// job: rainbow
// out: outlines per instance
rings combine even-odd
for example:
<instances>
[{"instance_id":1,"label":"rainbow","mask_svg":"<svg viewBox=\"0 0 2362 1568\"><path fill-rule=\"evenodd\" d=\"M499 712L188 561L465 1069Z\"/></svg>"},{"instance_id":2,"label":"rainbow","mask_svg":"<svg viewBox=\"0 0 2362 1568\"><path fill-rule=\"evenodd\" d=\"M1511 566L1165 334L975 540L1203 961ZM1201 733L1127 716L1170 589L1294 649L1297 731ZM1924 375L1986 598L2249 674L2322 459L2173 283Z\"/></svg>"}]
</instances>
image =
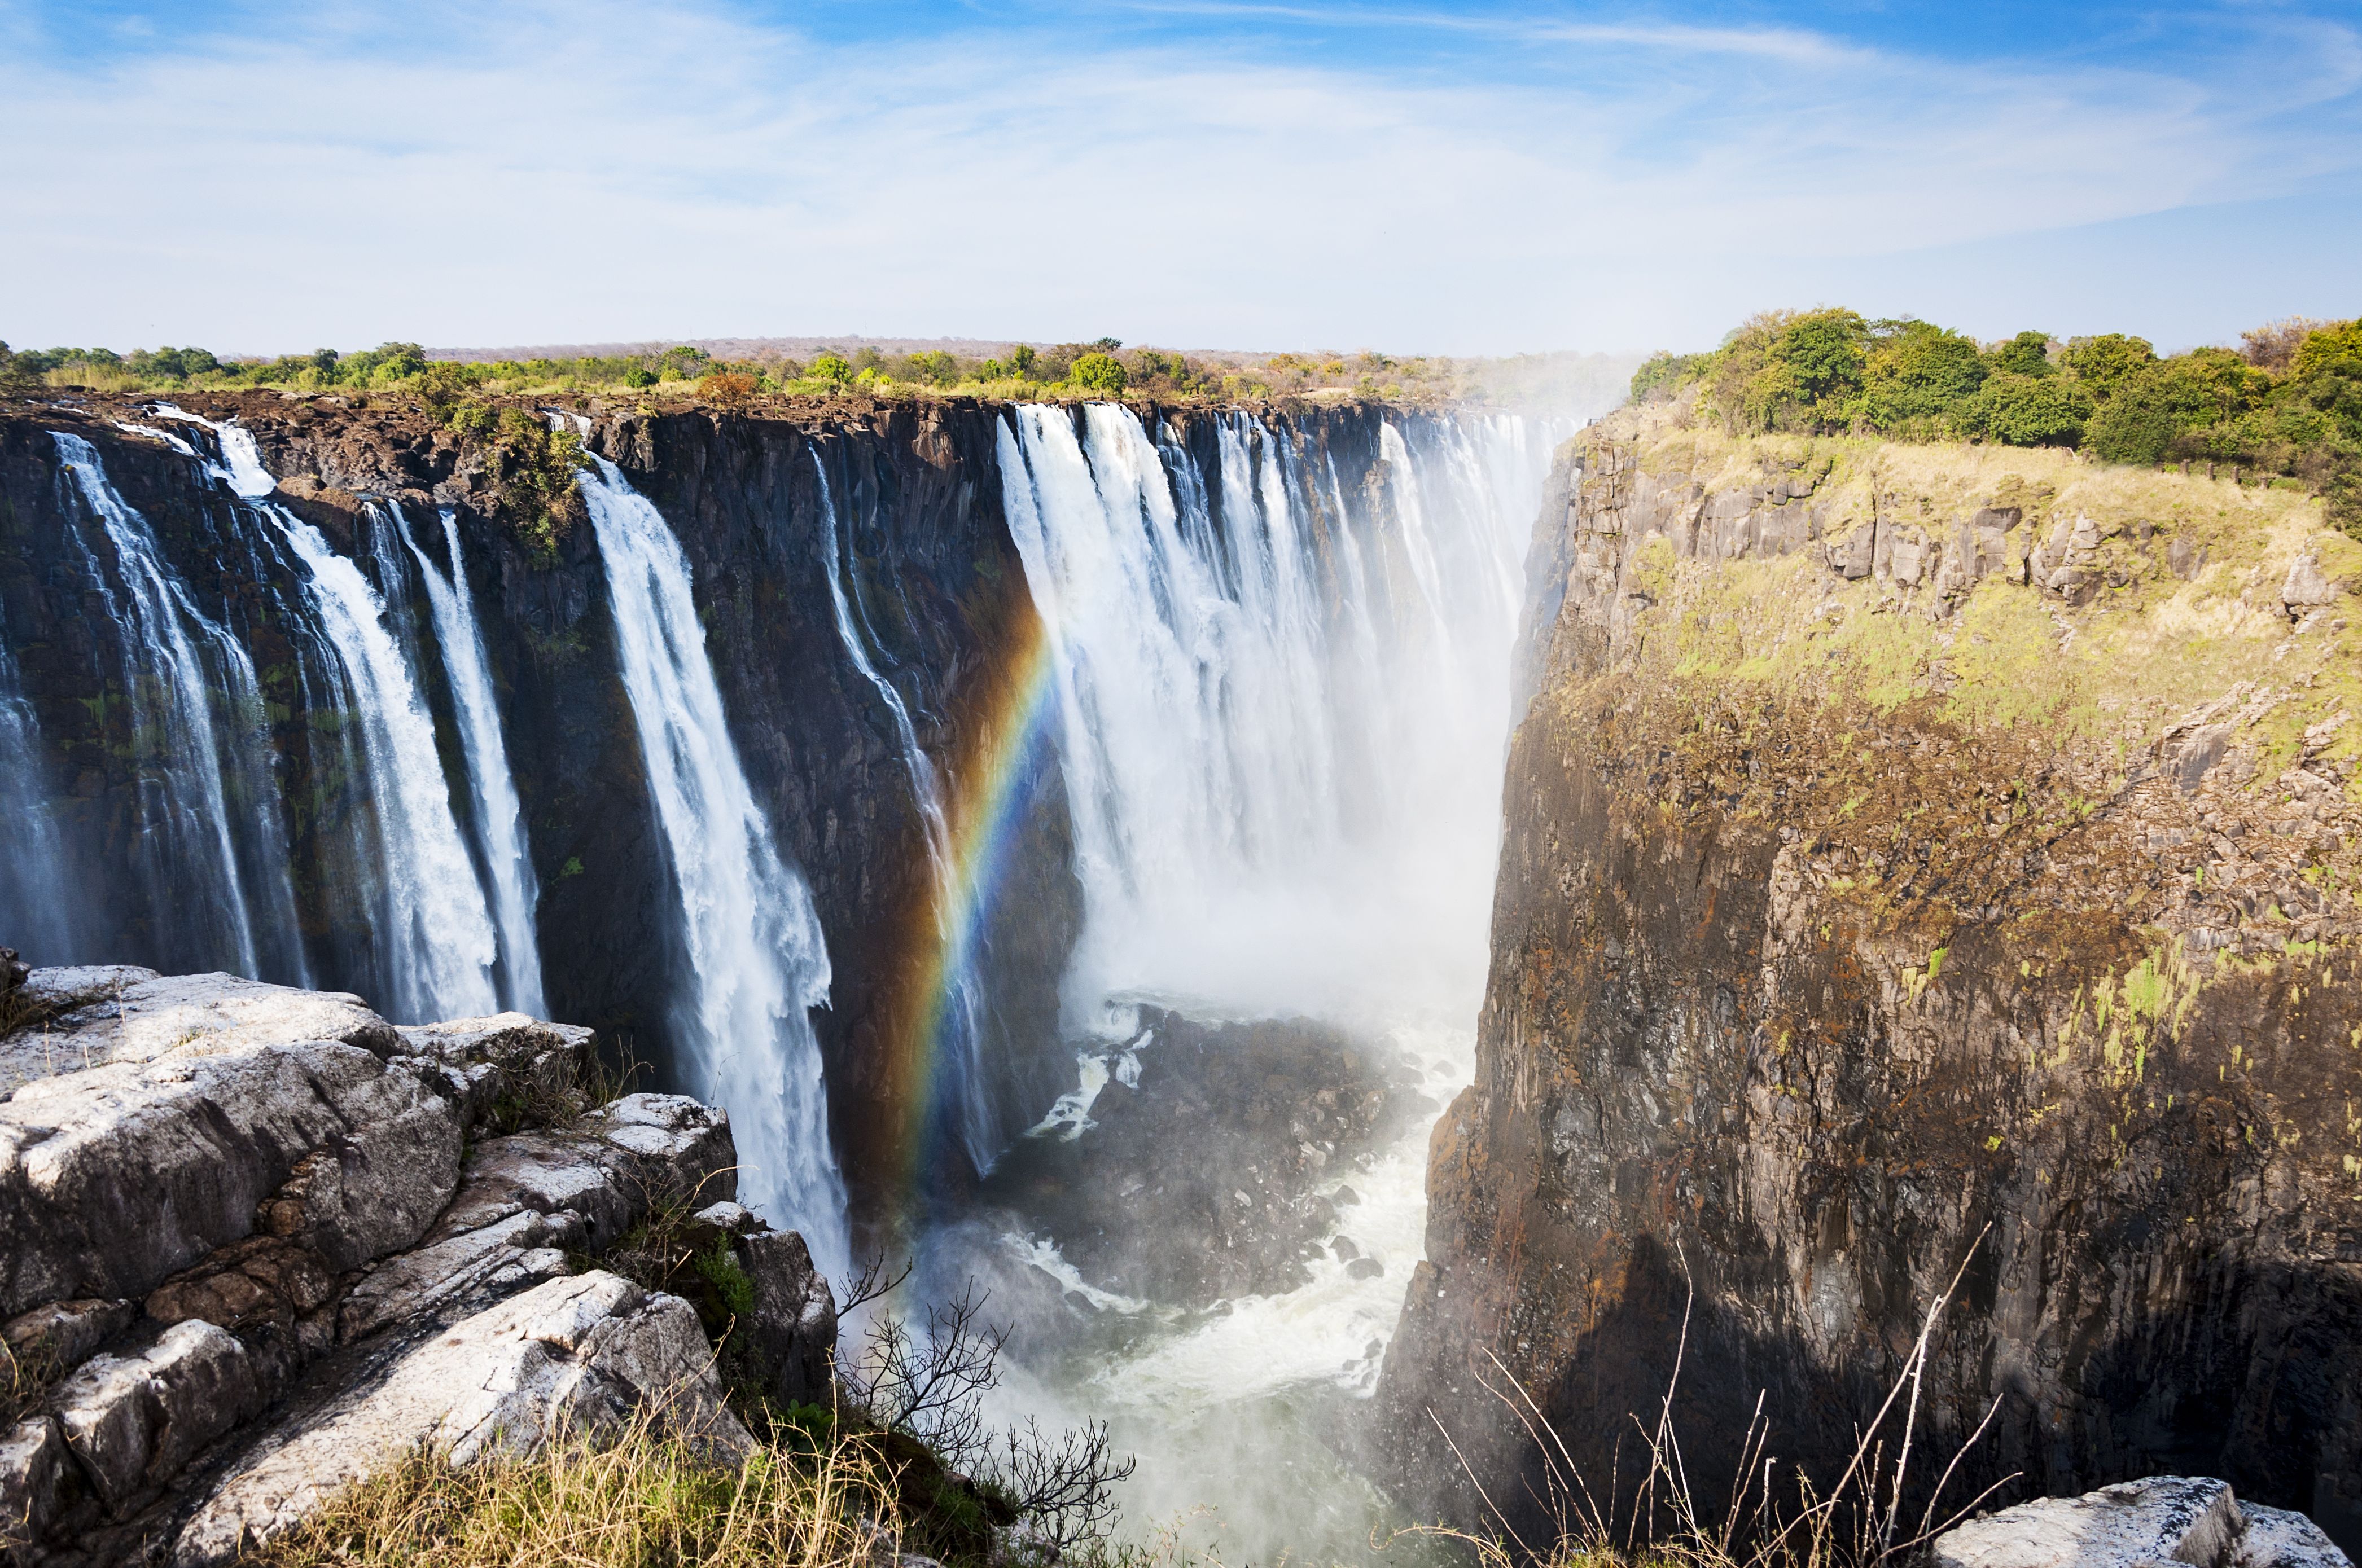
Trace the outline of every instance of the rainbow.
<instances>
[{"instance_id":1,"label":"rainbow","mask_svg":"<svg viewBox=\"0 0 2362 1568\"><path fill-rule=\"evenodd\" d=\"M887 1104L900 1108L900 1124L889 1134L899 1146L908 1195L920 1196L933 1179L926 1163L956 1141L946 1135L956 1124L958 1073L951 1041L956 988L985 938L996 894L1027 816L1042 738L1056 709L1052 636L1014 573L1001 646L962 694L955 708L968 718L944 771L949 863L928 879L928 896L906 922L900 996L887 1025L893 1036Z\"/></svg>"}]
</instances>

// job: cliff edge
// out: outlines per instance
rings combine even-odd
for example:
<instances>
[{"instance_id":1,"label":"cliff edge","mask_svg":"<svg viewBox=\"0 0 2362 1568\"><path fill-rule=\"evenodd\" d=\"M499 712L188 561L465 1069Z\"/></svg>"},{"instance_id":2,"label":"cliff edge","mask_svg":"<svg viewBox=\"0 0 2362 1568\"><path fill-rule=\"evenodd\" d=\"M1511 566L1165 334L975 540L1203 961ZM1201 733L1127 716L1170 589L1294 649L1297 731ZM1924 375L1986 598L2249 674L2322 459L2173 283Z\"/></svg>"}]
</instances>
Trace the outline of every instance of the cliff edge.
<instances>
[{"instance_id":1,"label":"cliff edge","mask_svg":"<svg viewBox=\"0 0 2362 1568\"><path fill-rule=\"evenodd\" d=\"M2302 492L2088 463L2060 452L1721 434L1664 406L1611 415L1560 452L1532 549L1525 645L1477 1074L1433 1135L1428 1247L1379 1394L1404 1484L1420 1510L1491 1522L1472 1482L1515 1518L1540 1466L1534 1435L1497 1392L1520 1380L1598 1495L1638 1475L1632 1412L1653 1424L1690 1312L1675 1417L1694 1491L1718 1514L1760 1394L1780 1475L1840 1466L1905 1362L1930 1305L1966 1264L1920 1396L1921 1494L1990 1409L1992 1422L1950 1482L1952 1504L2015 1472L1996 1503L2169 1471L2224 1475L2257 1502L2305 1510L2351 1550L2362 1527L2362 544L2331 532Z\"/></svg>"}]
</instances>

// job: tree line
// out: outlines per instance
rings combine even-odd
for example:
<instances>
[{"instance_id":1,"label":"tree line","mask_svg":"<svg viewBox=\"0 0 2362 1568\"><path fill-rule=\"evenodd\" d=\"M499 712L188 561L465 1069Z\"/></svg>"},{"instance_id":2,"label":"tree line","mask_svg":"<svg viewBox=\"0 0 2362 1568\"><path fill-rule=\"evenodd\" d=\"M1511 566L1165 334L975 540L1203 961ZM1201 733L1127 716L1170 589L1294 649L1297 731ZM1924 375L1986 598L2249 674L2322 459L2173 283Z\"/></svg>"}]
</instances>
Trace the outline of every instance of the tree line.
<instances>
[{"instance_id":1,"label":"tree line","mask_svg":"<svg viewBox=\"0 0 2362 1568\"><path fill-rule=\"evenodd\" d=\"M1919 319L1871 320L1848 308L1768 312L1751 318L1709 353L1654 355L1632 378L1635 402L1689 400L1733 433L1869 433L1912 441L1951 440L2079 448L2103 461L2143 465L2202 459L2302 484L2326 497L2334 521L2362 538L2362 322L2286 318L2245 333L2239 347L2205 346L2162 357L2146 338L2115 333L2059 340L2036 330L1991 344Z\"/></svg>"}]
</instances>

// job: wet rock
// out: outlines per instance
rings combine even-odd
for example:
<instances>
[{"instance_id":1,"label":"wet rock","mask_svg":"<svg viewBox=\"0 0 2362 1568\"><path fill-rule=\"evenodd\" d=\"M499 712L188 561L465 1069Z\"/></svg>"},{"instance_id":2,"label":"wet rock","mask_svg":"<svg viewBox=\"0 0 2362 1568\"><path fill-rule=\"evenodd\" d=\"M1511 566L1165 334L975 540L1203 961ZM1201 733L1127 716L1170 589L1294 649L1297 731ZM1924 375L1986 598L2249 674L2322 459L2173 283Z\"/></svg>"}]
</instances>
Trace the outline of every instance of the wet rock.
<instances>
[{"instance_id":1,"label":"wet rock","mask_svg":"<svg viewBox=\"0 0 2362 1568\"><path fill-rule=\"evenodd\" d=\"M1276 1293L1304 1283L1336 1220L1333 1172L1415 1113L1420 1069L1326 1026L1301 1020L1205 1025L1155 1008L1141 1009L1141 1036L1121 1052L1083 1120L1036 1132L1005 1155L983 1190L987 1204L1014 1212L1013 1228L1049 1238L1087 1283L1120 1296L1200 1306L1231 1295Z\"/></svg>"},{"instance_id":2,"label":"wet rock","mask_svg":"<svg viewBox=\"0 0 2362 1568\"><path fill-rule=\"evenodd\" d=\"M1374 1257L1362 1256L1351 1260L1346 1266L1347 1277L1356 1279L1380 1278L1385 1272L1382 1264Z\"/></svg>"},{"instance_id":3,"label":"wet rock","mask_svg":"<svg viewBox=\"0 0 2362 1568\"><path fill-rule=\"evenodd\" d=\"M423 1445L445 1453L456 1467L492 1453L530 1454L560 1432L613 1429L644 1405L654 1405L667 1423L723 1460L743 1461L754 1440L723 1405L709 1347L690 1304L672 1296L652 1295L615 1275L595 1272L546 1282L453 1325L384 1365L381 1372L293 1412L231 1467L180 1533L174 1562L190 1566L226 1563L244 1545L268 1540L305 1517L337 1488L373 1475Z\"/></svg>"}]
</instances>

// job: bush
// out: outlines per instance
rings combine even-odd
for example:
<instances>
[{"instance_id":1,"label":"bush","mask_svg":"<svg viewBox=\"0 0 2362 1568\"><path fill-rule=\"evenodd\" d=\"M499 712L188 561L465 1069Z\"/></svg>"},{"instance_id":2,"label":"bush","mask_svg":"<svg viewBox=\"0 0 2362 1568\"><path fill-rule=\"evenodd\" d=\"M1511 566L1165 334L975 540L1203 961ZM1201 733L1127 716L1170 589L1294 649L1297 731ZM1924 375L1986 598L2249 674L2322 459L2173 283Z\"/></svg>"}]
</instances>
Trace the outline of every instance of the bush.
<instances>
[{"instance_id":1,"label":"bush","mask_svg":"<svg viewBox=\"0 0 2362 1568\"><path fill-rule=\"evenodd\" d=\"M1774 312L1760 313L1737 329L1716 354L1706 381L1707 400L1733 430L1815 433L1841 430L1852 422L1862 384L1871 328L1858 312L1827 308L1807 313Z\"/></svg>"},{"instance_id":2,"label":"bush","mask_svg":"<svg viewBox=\"0 0 2362 1568\"><path fill-rule=\"evenodd\" d=\"M703 377L699 383L700 394L710 402L725 409L737 409L747 406L757 390L755 378L737 371L717 370Z\"/></svg>"},{"instance_id":3,"label":"bush","mask_svg":"<svg viewBox=\"0 0 2362 1568\"><path fill-rule=\"evenodd\" d=\"M1094 351L1080 355L1073 362L1066 378L1069 383L1081 390L1112 395L1122 393L1128 383L1128 374L1122 364L1109 353Z\"/></svg>"},{"instance_id":4,"label":"bush","mask_svg":"<svg viewBox=\"0 0 2362 1568\"><path fill-rule=\"evenodd\" d=\"M1661 350L1643 363L1633 374L1628 392L1628 401L1639 403L1670 401L1683 389L1694 386L1710 367L1714 356L1710 354L1677 355Z\"/></svg>"},{"instance_id":5,"label":"bush","mask_svg":"<svg viewBox=\"0 0 2362 1568\"><path fill-rule=\"evenodd\" d=\"M2026 330L1996 346L1987 356L1987 365L1995 373L2037 378L2047 377L2055 373L2048 353L2050 340L2046 333Z\"/></svg>"},{"instance_id":6,"label":"bush","mask_svg":"<svg viewBox=\"0 0 2362 1568\"><path fill-rule=\"evenodd\" d=\"M1865 361L1861 414L1872 428L1890 433L1940 433L1952 422L1953 410L1977 391L1988 373L1984 360L1974 340L1926 323L1906 320L1873 342Z\"/></svg>"},{"instance_id":7,"label":"bush","mask_svg":"<svg viewBox=\"0 0 2362 1568\"><path fill-rule=\"evenodd\" d=\"M2249 368L2236 353L2221 349L2202 349L2138 367L2125 376L2099 406L2087 428L2093 453L2111 461L2152 464L2168 456L2183 433L2240 415L2256 407L2269 388L2269 378Z\"/></svg>"},{"instance_id":8,"label":"bush","mask_svg":"<svg viewBox=\"0 0 2362 1568\"><path fill-rule=\"evenodd\" d=\"M853 367L844 356L829 350L816 356L806 372L811 377L839 387L845 386L853 380L855 374Z\"/></svg>"},{"instance_id":9,"label":"bush","mask_svg":"<svg viewBox=\"0 0 2362 1568\"><path fill-rule=\"evenodd\" d=\"M2278 375L2290 371L2299 348L2310 334L2328 324L2311 318L2293 316L2277 320L2242 334L2242 354L2251 366Z\"/></svg>"},{"instance_id":10,"label":"bush","mask_svg":"<svg viewBox=\"0 0 2362 1568\"><path fill-rule=\"evenodd\" d=\"M2153 346L2147 340L2118 333L2069 340L2062 357L2069 372L2085 384L2095 397L2108 397L2125 378L2144 367L2157 362Z\"/></svg>"},{"instance_id":11,"label":"bush","mask_svg":"<svg viewBox=\"0 0 2362 1568\"><path fill-rule=\"evenodd\" d=\"M2073 446L2080 443L2095 405L2082 387L2056 377L1998 372L1988 378L1975 396L1966 400L1960 411L1960 422L1968 433L2014 446Z\"/></svg>"}]
</instances>

